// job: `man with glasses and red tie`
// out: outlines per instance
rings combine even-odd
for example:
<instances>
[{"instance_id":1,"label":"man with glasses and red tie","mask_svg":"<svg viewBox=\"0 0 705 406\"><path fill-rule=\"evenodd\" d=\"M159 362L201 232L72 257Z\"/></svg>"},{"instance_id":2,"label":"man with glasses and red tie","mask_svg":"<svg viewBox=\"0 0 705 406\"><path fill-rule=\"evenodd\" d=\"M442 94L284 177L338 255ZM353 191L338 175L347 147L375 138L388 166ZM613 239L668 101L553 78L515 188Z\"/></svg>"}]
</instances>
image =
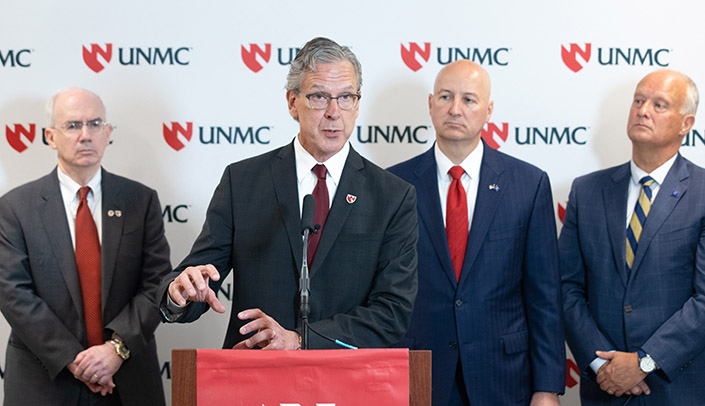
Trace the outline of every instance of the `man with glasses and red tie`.
<instances>
[{"instance_id":1,"label":"man with glasses and red tie","mask_svg":"<svg viewBox=\"0 0 705 406\"><path fill-rule=\"evenodd\" d=\"M154 310L156 290L163 276L170 271L169 248L165 235L157 192L139 183L101 169L101 161L114 128L106 121L104 105L98 96L86 90L71 88L59 92L52 97L48 106L50 125L46 130L46 139L50 147L57 151L58 165L50 174L12 190L0 199L0 309L12 328L7 349L4 382L4 405L165 405L154 334L160 320Z\"/></svg>"},{"instance_id":2,"label":"man with glasses and red tie","mask_svg":"<svg viewBox=\"0 0 705 406\"><path fill-rule=\"evenodd\" d=\"M559 242L566 339L581 371L580 390L581 405L705 405L705 170L684 158L679 152L684 136L693 128L699 99L697 87L688 76L674 70L657 70L641 78L634 91L627 123L627 135L631 143L631 161L580 177L573 182Z\"/></svg>"},{"instance_id":3,"label":"man with glasses and red tie","mask_svg":"<svg viewBox=\"0 0 705 406\"><path fill-rule=\"evenodd\" d=\"M286 87L286 98L290 114L299 124L299 133L289 145L227 166L209 205L204 226L190 253L160 287L161 312L166 322L192 322L209 309L224 313L225 308L215 295L225 277L232 271L234 291L231 316L223 348L297 349L302 347L299 286L303 257L301 217L307 194L315 195L314 225L316 230L310 239L307 264L310 271L310 348L340 348L336 341L359 347L388 347L400 340L408 325L417 288L416 240L417 234L415 191L410 185L360 156L348 143L358 115L362 81L360 63L350 49L325 38L315 38L304 46L291 64Z\"/></svg>"},{"instance_id":4,"label":"man with glasses and red tie","mask_svg":"<svg viewBox=\"0 0 705 406\"><path fill-rule=\"evenodd\" d=\"M565 347L560 315L560 289L555 220L548 174L535 167L491 148L481 140L481 132L493 112L489 74L479 65L465 59L445 66L436 77L433 93L428 96L429 111L436 134L435 145L425 153L388 169L415 186L418 198L419 230L419 289L410 328L400 346L416 350L432 350L433 406L558 405L565 381Z\"/></svg>"}]
</instances>

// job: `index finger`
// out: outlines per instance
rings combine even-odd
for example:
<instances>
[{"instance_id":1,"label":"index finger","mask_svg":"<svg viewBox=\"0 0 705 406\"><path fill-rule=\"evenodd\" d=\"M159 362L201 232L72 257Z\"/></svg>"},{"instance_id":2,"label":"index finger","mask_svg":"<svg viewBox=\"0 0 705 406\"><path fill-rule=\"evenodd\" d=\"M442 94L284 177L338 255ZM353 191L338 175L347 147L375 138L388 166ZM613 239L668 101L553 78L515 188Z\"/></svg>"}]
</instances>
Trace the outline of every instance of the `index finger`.
<instances>
[{"instance_id":1,"label":"index finger","mask_svg":"<svg viewBox=\"0 0 705 406\"><path fill-rule=\"evenodd\" d=\"M190 282L194 285L196 289L201 290L205 289L208 284L208 278L216 281L220 279L220 275L217 269L211 264L202 265L187 267L179 276L179 277L183 276L188 278Z\"/></svg>"},{"instance_id":2,"label":"index finger","mask_svg":"<svg viewBox=\"0 0 705 406\"><path fill-rule=\"evenodd\" d=\"M220 276L216 268L212 265L204 265L188 267L181 272L168 287L169 294L174 301L180 306L184 306L188 300L199 301L199 291L201 296L206 297L204 293L208 288L208 278L218 280Z\"/></svg>"},{"instance_id":3,"label":"index finger","mask_svg":"<svg viewBox=\"0 0 705 406\"><path fill-rule=\"evenodd\" d=\"M207 264L199 267L201 270L201 274L206 276L215 281L218 281L220 278L220 274L218 270L211 264Z\"/></svg>"}]
</instances>

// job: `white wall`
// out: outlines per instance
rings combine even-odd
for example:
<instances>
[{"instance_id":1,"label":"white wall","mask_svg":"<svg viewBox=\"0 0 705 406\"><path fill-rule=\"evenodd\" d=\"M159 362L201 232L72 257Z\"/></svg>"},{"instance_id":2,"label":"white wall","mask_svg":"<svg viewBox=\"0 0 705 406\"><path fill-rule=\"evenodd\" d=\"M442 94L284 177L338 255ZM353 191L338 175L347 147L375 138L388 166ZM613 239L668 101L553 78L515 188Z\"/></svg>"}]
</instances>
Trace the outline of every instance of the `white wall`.
<instances>
[{"instance_id":1,"label":"white wall","mask_svg":"<svg viewBox=\"0 0 705 406\"><path fill-rule=\"evenodd\" d=\"M355 133L351 139L354 148L381 166L389 166L428 149L434 137L427 111L427 97L436 73L457 51L470 57L492 55L483 62L493 79L495 140L503 151L538 165L551 175L557 214L565 204L573 177L628 160L630 149L625 132L626 118L634 86L643 75L661 66L682 70L705 87L705 58L700 47L705 30L701 20L705 3L677 0L666 3L648 0L570 2L556 0L487 2L450 0L390 2L256 1L75 1L3 0L0 11L0 194L50 171L55 166L55 153L41 141L42 130L47 124L43 105L55 90L69 86L87 87L101 95L106 103L108 119L118 127L103 164L108 170L139 180L157 189L163 205L172 209L166 226L175 265L186 255L203 221L207 202L226 164L289 143L298 128L287 112L283 85L292 53L314 36L326 36L351 47L362 61L364 82L359 120L361 138ZM220 348L228 316L207 315L194 325L162 325L157 332L161 359L166 366L173 348ZM705 124L696 119L695 140L682 148L683 155L704 166ZM234 143L202 144L199 131L209 135L211 126L246 135ZM271 50L270 58L256 57L263 68L256 73L246 66L240 49L252 45ZM96 74L82 58L82 47L90 48L93 43L104 53L112 46L110 62L98 55L97 60L104 68ZM167 144L163 127L174 129L173 123L193 129L190 143L183 134L178 138L185 146L177 151ZM590 58L573 60L583 68L574 73L561 58L561 49L573 43ZM10 327L0 319L0 363L4 372L4 349ZM429 49L427 61L419 53L406 65L401 48ZM128 66L130 50L153 54L150 60ZM577 386L570 385L562 404L577 404ZM366 142L376 129L395 138L388 142L377 132L377 142ZM153 56L157 53L174 57L173 65ZM18 129L31 135L15 142ZM535 142L527 143L526 135L539 133Z\"/></svg>"}]
</instances>

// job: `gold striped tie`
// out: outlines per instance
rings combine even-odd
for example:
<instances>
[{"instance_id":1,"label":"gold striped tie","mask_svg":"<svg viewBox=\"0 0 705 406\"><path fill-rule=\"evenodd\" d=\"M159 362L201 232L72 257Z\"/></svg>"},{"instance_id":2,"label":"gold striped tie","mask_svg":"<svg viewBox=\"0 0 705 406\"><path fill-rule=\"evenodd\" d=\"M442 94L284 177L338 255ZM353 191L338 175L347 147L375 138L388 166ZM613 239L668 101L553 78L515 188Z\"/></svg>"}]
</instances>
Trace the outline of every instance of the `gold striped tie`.
<instances>
[{"instance_id":1,"label":"gold striped tie","mask_svg":"<svg viewBox=\"0 0 705 406\"><path fill-rule=\"evenodd\" d=\"M627 274L628 276L633 265L635 254L637 250L639 239L651 207L652 192L651 187L655 180L649 176L645 176L640 181L642 188L628 227L626 235L626 258Z\"/></svg>"}]
</instances>

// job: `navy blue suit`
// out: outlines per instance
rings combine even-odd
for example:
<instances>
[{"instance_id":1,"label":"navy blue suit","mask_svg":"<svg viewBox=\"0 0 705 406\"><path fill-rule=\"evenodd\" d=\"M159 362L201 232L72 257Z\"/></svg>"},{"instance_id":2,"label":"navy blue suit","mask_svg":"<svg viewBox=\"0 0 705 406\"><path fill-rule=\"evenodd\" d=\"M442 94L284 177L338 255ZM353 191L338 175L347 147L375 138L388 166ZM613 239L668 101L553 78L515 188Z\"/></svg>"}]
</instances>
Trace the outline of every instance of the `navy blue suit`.
<instances>
[{"instance_id":1,"label":"navy blue suit","mask_svg":"<svg viewBox=\"0 0 705 406\"><path fill-rule=\"evenodd\" d=\"M457 365L461 359L464 380L471 405L505 405L528 404L534 391L563 392L565 379L565 350L560 311L560 285L555 224L549 180L546 174L535 167L487 147L483 142L479 147L484 149L477 197L461 278L456 282L446 238L438 188L437 168L433 149L389 169L416 187L419 218L418 268L419 288L410 327L401 346L419 350L432 350L433 405L448 405Z\"/></svg>"},{"instance_id":2,"label":"navy blue suit","mask_svg":"<svg viewBox=\"0 0 705 406\"><path fill-rule=\"evenodd\" d=\"M634 352L641 348L655 359L661 368L647 376L646 382L651 389L651 395L634 397L629 405L705 405L705 269L705 171L679 155L660 188L644 226L629 279L625 269L626 220L630 168L628 163L577 178L573 184L559 242L567 342L582 372L580 388L583 405L623 404L626 397L616 398L601 390L589 365L595 358L595 350L613 350Z\"/></svg>"}]
</instances>

